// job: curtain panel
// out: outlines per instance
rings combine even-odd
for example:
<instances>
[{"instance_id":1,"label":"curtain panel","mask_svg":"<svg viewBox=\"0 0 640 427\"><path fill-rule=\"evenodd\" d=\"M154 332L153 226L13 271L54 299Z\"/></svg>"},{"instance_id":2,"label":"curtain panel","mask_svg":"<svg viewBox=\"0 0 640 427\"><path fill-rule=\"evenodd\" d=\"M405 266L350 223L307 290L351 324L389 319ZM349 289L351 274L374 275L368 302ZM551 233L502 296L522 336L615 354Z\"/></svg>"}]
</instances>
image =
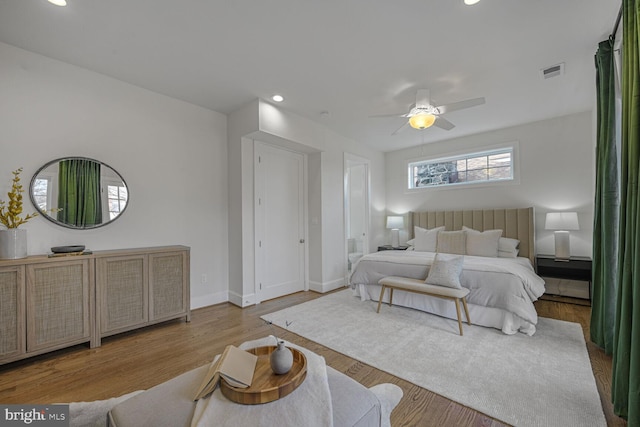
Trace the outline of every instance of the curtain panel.
<instances>
[{"instance_id":1,"label":"curtain panel","mask_svg":"<svg viewBox=\"0 0 640 427\"><path fill-rule=\"evenodd\" d=\"M77 227L94 226L102 223L102 211L100 177L100 164L91 160L79 159L72 159L59 162L59 183L58 206L61 210L57 213L57 219L66 224Z\"/></svg>"},{"instance_id":2,"label":"curtain panel","mask_svg":"<svg viewBox=\"0 0 640 427\"><path fill-rule=\"evenodd\" d=\"M597 136L596 159L596 186L595 190L592 265L592 304L590 328L591 340L604 349L607 354L611 354L613 350L618 264L611 260L618 260L618 232L619 194L616 122L616 74L614 56L614 40L611 38L600 43L595 57L597 80Z\"/></svg>"},{"instance_id":3,"label":"curtain panel","mask_svg":"<svg viewBox=\"0 0 640 427\"><path fill-rule=\"evenodd\" d=\"M627 419L629 426L640 426L640 230L638 226L640 221L640 203L638 182L640 178L640 52L639 47L640 3L635 0L623 0L623 46L622 61L623 65L622 90L622 131L620 175L619 262L615 331L613 356L612 395L615 413Z\"/></svg>"}]
</instances>

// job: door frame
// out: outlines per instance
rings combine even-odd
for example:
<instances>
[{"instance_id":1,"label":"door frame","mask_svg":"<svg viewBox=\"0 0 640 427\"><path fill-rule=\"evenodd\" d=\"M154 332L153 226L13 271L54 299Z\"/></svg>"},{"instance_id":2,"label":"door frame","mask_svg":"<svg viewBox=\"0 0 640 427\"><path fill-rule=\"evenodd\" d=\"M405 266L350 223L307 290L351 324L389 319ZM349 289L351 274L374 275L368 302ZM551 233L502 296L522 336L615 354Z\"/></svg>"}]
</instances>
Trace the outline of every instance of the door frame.
<instances>
[{"instance_id":1,"label":"door frame","mask_svg":"<svg viewBox=\"0 0 640 427\"><path fill-rule=\"evenodd\" d=\"M364 182L366 187L364 192L365 202L365 223L364 228L366 231L363 240L363 255L369 253L369 242L371 210L371 185L370 160L366 158L344 151L344 186L343 191L344 203L344 222L343 226L344 234L344 258L343 256L344 267L345 285L348 285L349 281L348 256L349 222L350 207L349 192L349 167L363 164L365 171L365 178Z\"/></svg>"}]
</instances>

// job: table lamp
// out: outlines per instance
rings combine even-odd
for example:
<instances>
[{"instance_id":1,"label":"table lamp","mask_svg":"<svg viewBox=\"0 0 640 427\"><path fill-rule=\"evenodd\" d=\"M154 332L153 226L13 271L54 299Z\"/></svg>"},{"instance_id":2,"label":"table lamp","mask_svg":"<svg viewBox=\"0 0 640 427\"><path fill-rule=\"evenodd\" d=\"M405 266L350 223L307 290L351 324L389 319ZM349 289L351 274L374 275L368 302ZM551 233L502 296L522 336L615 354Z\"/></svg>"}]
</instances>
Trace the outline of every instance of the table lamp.
<instances>
[{"instance_id":1,"label":"table lamp","mask_svg":"<svg viewBox=\"0 0 640 427\"><path fill-rule=\"evenodd\" d=\"M550 230L554 230L555 250L555 261L569 261L570 255L570 235L569 230L579 230L578 216L576 212L554 212L546 214L545 229Z\"/></svg>"},{"instance_id":2,"label":"table lamp","mask_svg":"<svg viewBox=\"0 0 640 427\"><path fill-rule=\"evenodd\" d=\"M386 227L387 229L391 229L392 235L392 247L399 247L399 229L404 228L404 217L400 216L387 216L387 220Z\"/></svg>"}]
</instances>

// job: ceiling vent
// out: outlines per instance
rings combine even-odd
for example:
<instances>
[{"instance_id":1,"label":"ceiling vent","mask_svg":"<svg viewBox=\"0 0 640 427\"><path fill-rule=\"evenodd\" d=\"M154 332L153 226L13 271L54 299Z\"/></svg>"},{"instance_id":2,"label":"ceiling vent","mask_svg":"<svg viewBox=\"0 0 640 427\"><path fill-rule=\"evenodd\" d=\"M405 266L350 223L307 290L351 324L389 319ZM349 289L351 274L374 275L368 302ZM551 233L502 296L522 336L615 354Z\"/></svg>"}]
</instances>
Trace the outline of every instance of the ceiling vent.
<instances>
[{"instance_id":1,"label":"ceiling vent","mask_svg":"<svg viewBox=\"0 0 640 427\"><path fill-rule=\"evenodd\" d=\"M564 63L560 63L555 65L544 68L541 70L541 74L543 78L543 79L547 79L555 77L564 74Z\"/></svg>"}]
</instances>

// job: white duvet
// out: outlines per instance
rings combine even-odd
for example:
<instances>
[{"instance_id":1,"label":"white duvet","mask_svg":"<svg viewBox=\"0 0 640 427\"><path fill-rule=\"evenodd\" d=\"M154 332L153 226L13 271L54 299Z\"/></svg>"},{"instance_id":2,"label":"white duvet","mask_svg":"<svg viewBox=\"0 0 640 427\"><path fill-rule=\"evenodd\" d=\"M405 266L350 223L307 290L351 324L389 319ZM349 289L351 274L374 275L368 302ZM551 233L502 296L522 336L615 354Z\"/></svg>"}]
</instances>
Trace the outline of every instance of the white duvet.
<instances>
[{"instance_id":1,"label":"white duvet","mask_svg":"<svg viewBox=\"0 0 640 427\"><path fill-rule=\"evenodd\" d=\"M533 325L537 325L537 313L533 304L544 292L544 281L535 272L528 258L494 258L465 255L463 269L460 278L461 285L470 290L467 300L469 304L501 310L516 316ZM382 277L394 275L419 279L425 279L435 256L434 252L400 251L383 251L366 255L357 262L350 277L350 283L357 289L357 285L376 285ZM364 299L370 297L377 299L370 291L366 296L360 291L360 296ZM502 325L494 325L503 329Z\"/></svg>"}]
</instances>

